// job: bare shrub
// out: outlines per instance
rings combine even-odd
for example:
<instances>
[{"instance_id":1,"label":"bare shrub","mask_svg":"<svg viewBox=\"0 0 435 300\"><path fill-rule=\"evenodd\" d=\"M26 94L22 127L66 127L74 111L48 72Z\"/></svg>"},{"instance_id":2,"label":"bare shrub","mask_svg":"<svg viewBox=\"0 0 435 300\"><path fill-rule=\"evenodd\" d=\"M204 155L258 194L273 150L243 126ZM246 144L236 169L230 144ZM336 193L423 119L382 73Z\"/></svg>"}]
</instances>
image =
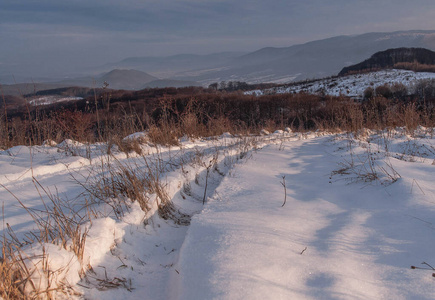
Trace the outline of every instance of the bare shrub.
<instances>
[{"instance_id":1,"label":"bare shrub","mask_svg":"<svg viewBox=\"0 0 435 300\"><path fill-rule=\"evenodd\" d=\"M424 79L426 80L421 80L416 83L414 87L414 93L418 98L421 101L425 101L430 100L435 98L435 79Z\"/></svg>"},{"instance_id":2,"label":"bare shrub","mask_svg":"<svg viewBox=\"0 0 435 300\"><path fill-rule=\"evenodd\" d=\"M207 132L212 136L217 136L222 134L225 132L239 132L240 128L235 124L227 117L223 116L218 116L220 117L214 118L209 120L207 124Z\"/></svg>"},{"instance_id":3,"label":"bare shrub","mask_svg":"<svg viewBox=\"0 0 435 300\"><path fill-rule=\"evenodd\" d=\"M178 138L180 135L177 129L174 131L175 126L171 126L168 124L167 124L160 126L156 126L154 125L149 128L148 133L151 142L155 144L171 146L169 145L178 145Z\"/></svg>"},{"instance_id":4,"label":"bare shrub","mask_svg":"<svg viewBox=\"0 0 435 300\"><path fill-rule=\"evenodd\" d=\"M138 154L138 155L142 155L143 153L141 146L141 144L145 142L144 140L138 139L130 139L126 140L122 139L124 140L118 141L116 143L121 151L126 152L124 153L134 152Z\"/></svg>"},{"instance_id":5,"label":"bare shrub","mask_svg":"<svg viewBox=\"0 0 435 300\"><path fill-rule=\"evenodd\" d=\"M92 117L90 114L86 114L80 111L69 112L65 111L60 111L54 116L58 126L63 130L62 138L71 138L71 139L83 142L90 141L92 140Z\"/></svg>"},{"instance_id":6,"label":"bare shrub","mask_svg":"<svg viewBox=\"0 0 435 300\"><path fill-rule=\"evenodd\" d=\"M409 103L409 104L402 106L400 110L400 114L397 116L401 119L401 123L406 126L406 127L409 132L413 132L417 127L420 123L420 115L416 108L416 104L414 103Z\"/></svg>"},{"instance_id":7,"label":"bare shrub","mask_svg":"<svg viewBox=\"0 0 435 300\"><path fill-rule=\"evenodd\" d=\"M398 100L405 101L408 95L408 89L404 84L395 82L390 88L391 88L392 96L393 98Z\"/></svg>"},{"instance_id":8,"label":"bare shrub","mask_svg":"<svg viewBox=\"0 0 435 300\"><path fill-rule=\"evenodd\" d=\"M365 99L367 100L373 98L374 94L375 96L375 92L374 89L370 86L368 87L364 90L363 96L364 98Z\"/></svg>"},{"instance_id":9,"label":"bare shrub","mask_svg":"<svg viewBox=\"0 0 435 300\"><path fill-rule=\"evenodd\" d=\"M376 96L381 97L387 98L388 99L392 98L393 93L392 92L390 87L386 84L379 86L375 88L375 92Z\"/></svg>"}]
</instances>

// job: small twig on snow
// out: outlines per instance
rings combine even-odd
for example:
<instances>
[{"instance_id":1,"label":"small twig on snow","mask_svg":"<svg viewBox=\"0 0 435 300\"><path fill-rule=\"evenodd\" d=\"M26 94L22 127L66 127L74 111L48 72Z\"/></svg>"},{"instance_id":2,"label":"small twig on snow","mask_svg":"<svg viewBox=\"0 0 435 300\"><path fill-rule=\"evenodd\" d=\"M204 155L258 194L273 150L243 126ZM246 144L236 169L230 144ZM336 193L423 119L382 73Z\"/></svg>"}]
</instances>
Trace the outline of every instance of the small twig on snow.
<instances>
[{"instance_id":1,"label":"small twig on snow","mask_svg":"<svg viewBox=\"0 0 435 300\"><path fill-rule=\"evenodd\" d=\"M283 180L284 181L280 182L284 189L284 201L282 205L282 208L286 203L286 198L287 194L286 189L285 176L282 176Z\"/></svg>"},{"instance_id":2,"label":"small twig on snow","mask_svg":"<svg viewBox=\"0 0 435 300\"><path fill-rule=\"evenodd\" d=\"M411 269L415 269L430 270L435 271L435 268L429 264L425 262L420 263L423 265L429 266L427 267L423 267L411 266ZM435 273L432 273L432 277L435 277Z\"/></svg>"}]
</instances>

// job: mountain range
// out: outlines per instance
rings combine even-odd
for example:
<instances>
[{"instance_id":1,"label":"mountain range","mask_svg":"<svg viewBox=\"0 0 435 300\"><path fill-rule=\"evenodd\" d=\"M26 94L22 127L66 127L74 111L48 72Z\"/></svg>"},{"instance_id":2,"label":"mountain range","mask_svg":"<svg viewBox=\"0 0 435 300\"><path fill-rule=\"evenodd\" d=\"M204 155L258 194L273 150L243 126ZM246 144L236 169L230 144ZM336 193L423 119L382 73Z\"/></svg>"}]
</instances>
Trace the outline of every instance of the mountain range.
<instances>
[{"instance_id":1,"label":"mountain range","mask_svg":"<svg viewBox=\"0 0 435 300\"><path fill-rule=\"evenodd\" d=\"M349 36L339 36L281 48L268 47L250 53L228 52L206 55L185 54L166 57L130 57L118 62L110 63L87 70L88 74L100 74L71 79L57 80L51 80L50 84L56 87L65 86L75 86L100 87L105 81L109 84L109 88L120 89L139 89L149 87L156 87L198 85L207 86L213 82L228 81L244 81L250 83L270 82L283 83L299 80L324 77L338 74L344 67L359 63L377 52L393 48L407 47L422 48L435 50L435 31L427 31L416 30L382 33L371 33ZM12 88L3 86L3 90ZM33 90L38 85L32 84Z\"/></svg>"},{"instance_id":2,"label":"mountain range","mask_svg":"<svg viewBox=\"0 0 435 300\"><path fill-rule=\"evenodd\" d=\"M212 81L229 80L245 81L250 83L269 82L277 82L282 83L290 81L324 77L338 74L343 67L358 63L366 59L376 52L393 48L407 47L424 48L435 50L435 31L401 31L388 33L370 33L352 36L340 36L282 48L264 48L237 58L229 64L221 66L221 70L203 70L196 75L189 76L188 72L174 77L198 81L205 84Z\"/></svg>"}]
</instances>

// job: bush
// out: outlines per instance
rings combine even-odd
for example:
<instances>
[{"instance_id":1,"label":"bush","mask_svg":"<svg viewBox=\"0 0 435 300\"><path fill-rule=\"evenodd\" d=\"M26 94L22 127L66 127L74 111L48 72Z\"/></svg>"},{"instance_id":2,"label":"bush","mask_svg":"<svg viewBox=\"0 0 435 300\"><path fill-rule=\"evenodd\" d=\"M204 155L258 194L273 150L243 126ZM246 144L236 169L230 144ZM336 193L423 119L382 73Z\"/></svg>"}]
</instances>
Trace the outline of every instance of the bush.
<instances>
[{"instance_id":1,"label":"bush","mask_svg":"<svg viewBox=\"0 0 435 300\"><path fill-rule=\"evenodd\" d=\"M389 86L385 84L386 85L382 85L375 88L375 92L376 96L381 97L388 98L386 99L391 99L393 95L393 94Z\"/></svg>"},{"instance_id":2,"label":"bush","mask_svg":"<svg viewBox=\"0 0 435 300\"><path fill-rule=\"evenodd\" d=\"M375 93L373 88L371 87L367 87L364 91L364 99L367 100L373 98Z\"/></svg>"}]
</instances>

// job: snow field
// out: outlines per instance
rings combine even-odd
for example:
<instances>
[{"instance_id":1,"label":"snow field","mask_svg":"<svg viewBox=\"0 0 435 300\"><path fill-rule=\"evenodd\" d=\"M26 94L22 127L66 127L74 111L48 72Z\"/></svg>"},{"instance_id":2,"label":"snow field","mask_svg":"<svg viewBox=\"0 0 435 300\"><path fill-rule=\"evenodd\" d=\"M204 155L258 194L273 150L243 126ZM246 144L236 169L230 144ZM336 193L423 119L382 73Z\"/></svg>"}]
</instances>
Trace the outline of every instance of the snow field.
<instances>
[{"instance_id":1,"label":"snow field","mask_svg":"<svg viewBox=\"0 0 435 300\"><path fill-rule=\"evenodd\" d=\"M421 262L433 263L435 192L433 181L435 154L434 130L421 127L411 135L405 128L379 132L364 131L358 134L293 133L289 130L272 133L265 132L259 137L236 137L226 134L218 138L193 141L183 138L180 147L164 148L141 143L142 154L120 152L114 146L107 156L107 145L84 145L69 140L56 146L15 147L0 153L0 194L4 207L4 224L8 223L20 239L26 238L26 233L36 229L32 217L16 202L16 197L43 217L45 195L39 196L34 184L65 200L65 206L92 216L89 222L83 219L82 232L87 232L83 258L79 259L70 249L48 243L28 245L22 248L34 258L27 264L36 270L32 279L41 289L61 287L65 290L51 295L58 298L115 299L431 299L435 291L430 270L410 270L411 265L422 267ZM113 198L94 198L89 191L98 184L109 188L117 179L113 175L127 170L143 181L151 175L166 194L162 197L150 190L143 194L149 205L144 212L138 202L132 202L122 192ZM44 251L52 274L48 280L37 256ZM88 212L82 208L92 202ZM144 138L142 133L129 138ZM282 207L285 193L288 202Z\"/></svg>"}]
</instances>

